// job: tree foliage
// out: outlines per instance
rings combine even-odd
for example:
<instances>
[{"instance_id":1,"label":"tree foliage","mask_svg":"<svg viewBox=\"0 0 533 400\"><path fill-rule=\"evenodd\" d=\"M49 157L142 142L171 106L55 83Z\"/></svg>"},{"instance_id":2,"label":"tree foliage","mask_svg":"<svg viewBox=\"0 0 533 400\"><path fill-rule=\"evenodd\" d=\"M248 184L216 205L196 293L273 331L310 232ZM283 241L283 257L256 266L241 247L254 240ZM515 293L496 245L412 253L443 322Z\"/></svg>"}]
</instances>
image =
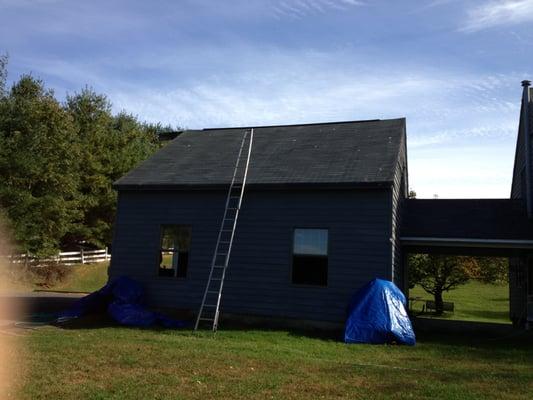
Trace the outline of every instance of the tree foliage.
<instances>
[{"instance_id":1,"label":"tree foliage","mask_svg":"<svg viewBox=\"0 0 533 400\"><path fill-rule=\"evenodd\" d=\"M414 254L409 256L409 277L411 286L418 284L428 293L434 296L436 311L439 315L443 312L443 293L453 289L460 285L467 283L470 278L470 274L466 263L465 257L441 255L423 254Z\"/></svg>"},{"instance_id":2,"label":"tree foliage","mask_svg":"<svg viewBox=\"0 0 533 400\"><path fill-rule=\"evenodd\" d=\"M104 95L100 95L85 87L80 93L67 97L66 108L73 120L80 150L78 176L79 174L79 186L78 191L81 219L63 240L67 242L78 242L83 240L99 246L107 245L111 242L112 230L117 195L110 184L157 149L157 137L149 131L146 125L139 123L136 118L125 113L121 113L115 116L111 114L111 104Z\"/></svg>"},{"instance_id":3,"label":"tree foliage","mask_svg":"<svg viewBox=\"0 0 533 400\"><path fill-rule=\"evenodd\" d=\"M47 255L54 252L59 246L61 238L71 229L71 225L77 214L77 197L78 177L77 173L79 150L74 132L72 119L53 96L53 92L45 89L42 82L27 75L22 77L0 101L0 204L14 232L16 242L22 250L41 255Z\"/></svg>"},{"instance_id":4,"label":"tree foliage","mask_svg":"<svg viewBox=\"0 0 533 400\"><path fill-rule=\"evenodd\" d=\"M442 312L442 294L447 291L455 289L458 286L464 284L471 279L475 279L485 283L504 283L508 282L508 274L509 266L507 258L495 257L482 257L460 256L440 255L414 254L409 256L409 268L410 286L420 285L425 291L434 296L437 310L437 312Z\"/></svg>"},{"instance_id":5,"label":"tree foliage","mask_svg":"<svg viewBox=\"0 0 533 400\"><path fill-rule=\"evenodd\" d=\"M55 253L62 247L82 243L89 243L99 246L110 245L116 205L116 194L112 188L112 182L150 155L159 147L157 134L170 128L138 122L137 118L124 112L114 115L108 98L87 88L66 98L64 105L56 100L52 91L46 89L43 82L28 75L23 76L7 91L3 90L5 83L7 58L0 58L0 216L6 219L19 250L43 256Z\"/></svg>"},{"instance_id":6,"label":"tree foliage","mask_svg":"<svg viewBox=\"0 0 533 400\"><path fill-rule=\"evenodd\" d=\"M509 262L508 258L496 257L468 257L466 261L470 277L470 278L478 280L485 283L499 284L508 282Z\"/></svg>"}]
</instances>

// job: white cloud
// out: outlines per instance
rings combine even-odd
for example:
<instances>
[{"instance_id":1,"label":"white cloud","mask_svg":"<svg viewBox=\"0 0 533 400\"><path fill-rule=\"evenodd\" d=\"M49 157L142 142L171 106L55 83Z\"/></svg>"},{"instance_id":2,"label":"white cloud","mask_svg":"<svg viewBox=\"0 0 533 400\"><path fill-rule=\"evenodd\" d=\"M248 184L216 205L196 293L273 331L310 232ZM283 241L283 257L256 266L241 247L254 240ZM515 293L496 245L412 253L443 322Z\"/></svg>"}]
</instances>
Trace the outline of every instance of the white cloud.
<instances>
[{"instance_id":1,"label":"white cloud","mask_svg":"<svg viewBox=\"0 0 533 400\"><path fill-rule=\"evenodd\" d=\"M330 11L341 10L345 10L352 7L365 5L364 2L356 0L277 0L272 3L271 13L277 18L280 19L284 17L288 17L297 19L301 19L307 16L319 14L323 14Z\"/></svg>"},{"instance_id":2,"label":"white cloud","mask_svg":"<svg viewBox=\"0 0 533 400\"><path fill-rule=\"evenodd\" d=\"M448 144L455 141L460 141L464 138L481 140L502 139L515 139L517 131L518 116L514 115L514 117L506 120L488 124L479 126L480 125L459 129L447 129L433 133L429 135L410 135L409 144L410 148L420 148L444 144ZM516 114L516 107L509 113L506 116L508 119L510 115Z\"/></svg>"},{"instance_id":3,"label":"white cloud","mask_svg":"<svg viewBox=\"0 0 533 400\"><path fill-rule=\"evenodd\" d=\"M497 1L492 1L476 7L472 9L468 12L468 16L464 24L460 30L468 32L478 31L498 26L509 25L533 21L533 0L501 0Z\"/></svg>"},{"instance_id":4,"label":"white cloud","mask_svg":"<svg viewBox=\"0 0 533 400\"><path fill-rule=\"evenodd\" d=\"M520 74L512 74L508 76L455 73L443 71L436 71L410 65L396 67L393 73L386 65L359 63L353 60L332 64L331 60L347 59L344 54L302 52L289 54L271 53L264 49L257 49L250 54L241 53L239 57L228 57L228 59L239 59L240 68L217 66L217 71L187 82L168 80L164 87L155 87L122 85L118 82L101 83L117 107L133 111L146 119L196 127L271 124L398 117L407 116L412 136L426 138L437 136L439 143L458 137L483 137L488 138L509 137L509 123L515 123L518 106ZM162 64L175 62L171 58L167 61L159 59ZM502 94L517 92L516 98Z\"/></svg>"},{"instance_id":5,"label":"white cloud","mask_svg":"<svg viewBox=\"0 0 533 400\"><path fill-rule=\"evenodd\" d=\"M430 198L436 194L441 198L508 198L510 194L514 149L514 139L495 146L488 145L481 140L468 146L463 146L459 143L453 143L446 147L435 146L410 152L409 163L409 183L411 188L416 191L419 198Z\"/></svg>"}]
</instances>

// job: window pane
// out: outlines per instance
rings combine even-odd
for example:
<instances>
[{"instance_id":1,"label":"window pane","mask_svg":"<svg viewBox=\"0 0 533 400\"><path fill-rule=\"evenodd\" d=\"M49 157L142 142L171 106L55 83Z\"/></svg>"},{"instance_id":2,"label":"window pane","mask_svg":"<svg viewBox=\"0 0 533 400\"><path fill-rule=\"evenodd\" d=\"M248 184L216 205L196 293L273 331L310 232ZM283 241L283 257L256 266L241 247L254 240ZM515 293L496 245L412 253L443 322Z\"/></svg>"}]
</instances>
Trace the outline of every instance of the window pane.
<instances>
[{"instance_id":1,"label":"window pane","mask_svg":"<svg viewBox=\"0 0 533 400\"><path fill-rule=\"evenodd\" d=\"M293 255L292 282L295 284L299 284L323 286L327 286L328 274L328 259L324 256L317 256Z\"/></svg>"},{"instance_id":2,"label":"window pane","mask_svg":"<svg viewBox=\"0 0 533 400\"><path fill-rule=\"evenodd\" d=\"M190 246L190 232L191 228L186 226L163 226L162 229L161 248L164 249L171 250L188 251Z\"/></svg>"},{"instance_id":3,"label":"window pane","mask_svg":"<svg viewBox=\"0 0 533 400\"><path fill-rule=\"evenodd\" d=\"M294 241L292 271L292 282L295 284L302 284L322 286L327 286L328 274L328 229L295 229L294 234Z\"/></svg>"},{"instance_id":4,"label":"window pane","mask_svg":"<svg viewBox=\"0 0 533 400\"><path fill-rule=\"evenodd\" d=\"M174 270L173 263L174 265L173 259L177 254L173 252L166 251L162 251L161 250L160 255L159 276L174 276Z\"/></svg>"},{"instance_id":5,"label":"window pane","mask_svg":"<svg viewBox=\"0 0 533 400\"><path fill-rule=\"evenodd\" d=\"M328 229L295 229L294 234L294 248L293 253L300 255L316 255L327 256L328 244Z\"/></svg>"},{"instance_id":6,"label":"window pane","mask_svg":"<svg viewBox=\"0 0 533 400\"><path fill-rule=\"evenodd\" d=\"M171 225L173 226L162 226L161 237L160 259L159 264L159 276L185 277L187 272L191 237L191 227L187 226Z\"/></svg>"}]
</instances>

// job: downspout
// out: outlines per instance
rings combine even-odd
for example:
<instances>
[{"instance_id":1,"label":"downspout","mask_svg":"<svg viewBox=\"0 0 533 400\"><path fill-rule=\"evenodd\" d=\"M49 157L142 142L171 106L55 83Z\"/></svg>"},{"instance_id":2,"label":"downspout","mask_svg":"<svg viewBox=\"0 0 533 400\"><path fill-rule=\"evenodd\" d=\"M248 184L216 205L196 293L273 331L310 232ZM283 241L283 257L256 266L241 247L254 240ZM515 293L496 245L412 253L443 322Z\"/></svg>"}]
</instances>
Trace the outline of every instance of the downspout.
<instances>
[{"instance_id":1,"label":"downspout","mask_svg":"<svg viewBox=\"0 0 533 400\"><path fill-rule=\"evenodd\" d=\"M531 164L532 160L531 153L531 142L529 122L529 106L530 100L529 87L531 82L525 79L522 83L523 90L522 107L523 112L521 124L523 128L525 147L525 156L526 178L526 206L529 219L533 218L533 208L532 175Z\"/></svg>"}]
</instances>

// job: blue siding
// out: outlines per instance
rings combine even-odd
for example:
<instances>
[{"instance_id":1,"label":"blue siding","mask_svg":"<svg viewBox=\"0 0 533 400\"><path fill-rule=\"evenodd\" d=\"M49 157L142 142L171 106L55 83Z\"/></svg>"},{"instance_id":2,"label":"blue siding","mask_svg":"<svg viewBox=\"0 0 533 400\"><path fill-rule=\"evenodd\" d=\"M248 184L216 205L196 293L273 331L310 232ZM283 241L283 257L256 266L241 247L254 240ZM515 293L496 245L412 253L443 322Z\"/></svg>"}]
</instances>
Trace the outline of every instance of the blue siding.
<instances>
[{"instance_id":1,"label":"blue siding","mask_svg":"<svg viewBox=\"0 0 533 400\"><path fill-rule=\"evenodd\" d=\"M509 283L510 311L510 318L515 321L523 320L526 314L527 300L527 289L525 282L527 259L523 257L510 258ZM511 189L511 199L521 199L526 202L527 191L526 170L526 151L533 151L526 149L526 142L523 121L524 104L522 103L515 155L512 184ZM531 121L529 129L533 129L533 103L528 104ZM530 96L533 96L533 92L530 88Z\"/></svg>"},{"instance_id":2,"label":"blue siding","mask_svg":"<svg viewBox=\"0 0 533 400\"><path fill-rule=\"evenodd\" d=\"M407 272L403 264L403 257L400 240L400 230L402 219L403 210L402 208L408 191L407 186L407 166L405 142L404 140L397 165L393 184L391 192L391 241L392 249L391 260L392 266L390 279L406 294L408 289Z\"/></svg>"},{"instance_id":3,"label":"blue siding","mask_svg":"<svg viewBox=\"0 0 533 400\"><path fill-rule=\"evenodd\" d=\"M246 193L240 217L223 295L222 312L337 322L343 321L346 306L352 292L374 277L387 278L391 275L391 211L390 190L329 191L251 191ZM198 311L206 281L224 205L225 193L202 191L133 192L123 191L119 193L119 203L110 276L128 275L143 282L147 289L148 301L153 305ZM328 287L305 287L291 284L291 255L292 235L294 227L311 227L328 228L330 245ZM156 275L161 224L184 224L192 226L192 238L187 279L161 278Z\"/></svg>"}]
</instances>

